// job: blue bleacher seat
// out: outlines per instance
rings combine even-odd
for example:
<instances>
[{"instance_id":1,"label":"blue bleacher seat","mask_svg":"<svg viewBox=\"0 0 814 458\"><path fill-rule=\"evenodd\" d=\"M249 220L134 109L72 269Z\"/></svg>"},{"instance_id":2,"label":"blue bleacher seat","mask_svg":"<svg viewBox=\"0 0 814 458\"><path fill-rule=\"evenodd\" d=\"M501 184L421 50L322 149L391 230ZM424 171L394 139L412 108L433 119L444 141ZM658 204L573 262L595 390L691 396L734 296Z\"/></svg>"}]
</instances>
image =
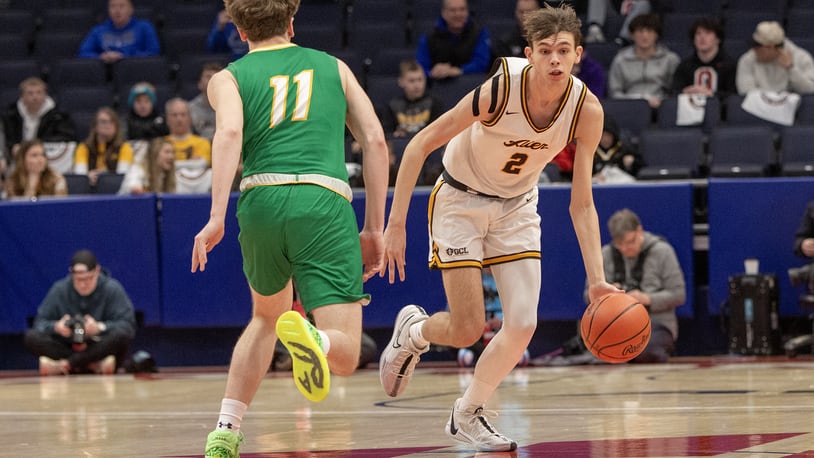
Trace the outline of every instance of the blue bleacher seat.
<instances>
[{"instance_id":1,"label":"blue bleacher seat","mask_svg":"<svg viewBox=\"0 0 814 458\"><path fill-rule=\"evenodd\" d=\"M699 165L703 162L704 148L704 133L698 128L669 128L665 129L648 129L641 132L639 144L639 151L646 165L639 171L638 179L688 179L696 176Z\"/></svg>"},{"instance_id":2,"label":"blue bleacher seat","mask_svg":"<svg viewBox=\"0 0 814 458\"><path fill-rule=\"evenodd\" d=\"M173 60L177 60L177 58L186 54L196 54L206 51L206 44L209 31L209 27L191 27L187 28L164 30L162 33L162 46L163 52Z\"/></svg>"},{"instance_id":3,"label":"blue bleacher seat","mask_svg":"<svg viewBox=\"0 0 814 458\"><path fill-rule=\"evenodd\" d=\"M778 162L771 129L766 126L754 125L756 126L718 126L710 133L708 149L710 160L710 175L717 177L755 177L764 176L770 166Z\"/></svg>"},{"instance_id":4,"label":"blue bleacher seat","mask_svg":"<svg viewBox=\"0 0 814 458\"><path fill-rule=\"evenodd\" d=\"M814 145L814 125L805 125L803 126L793 126L784 128L781 139L781 152L780 169L783 176L814 176L814 150L811 145Z\"/></svg>"},{"instance_id":5,"label":"blue bleacher seat","mask_svg":"<svg viewBox=\"0 0 814 458\"><path fill-rule=\"evenodd\" d=\"M33 52L34 56L44 62L52 63L64 58L73 58L77 56L80 45L84 37L84 33L80 31L74 31L54 32L46 30L39 31L34 41L34 47Z\"/></svg>"},{"instance_id":6,"label":"blue bleacher seat","mask_svg":"<svg viewBox=\"0 0 814 458\"><path fill-rule=\"evenodd\" d=\"M377 50L371 61L370 75L381 75L398 76L400 72L400 63L405 60L415 60L415 49L412 47L390 48L381 47Z\"/></svg>"},{"instance_id":7,"label":"blue bleacher seat","mask_svg":"<svg viewBox=\"0 0 814 458\"><path fill-rule=\"evenodd\" d=\"M0 37L0 59L6 60L9 59L22 59L28 57L30 53L30 44L29 40L21 35L15 34L2 34Z\"/></svg>"},{"instance_id":8,"label":"blue bleacher seat","mask_svg":"<svg viewBox=\"0 0 814 458\"><path fill-rule=\"evenodd\" d=\"M93 86L63 86L54 96L60 108L69 113L85 111L94 111L101 107L113 107L115 103L114 93L108 85L97 85Z\"/></svg>"},{"instance_id":9,"label":"blue bleacher seat","mask_svg":"<svg viewBox=\"0 0 814 458\"><path fill-rule=\"evenodd\" d=\"M39 26L41 30L52 32L60 32L79 31L84 34L88 33L92 28L105 18L106 10L103 17L94 7L72 7L70 8L50 8L42 10L40 17L41 22Z\"/></svg>"},{"instance_id":10,"label":"blue bleacher seat","mask_svg":"<svg viewBox=\"0 0 814 458\"><path fill-rule=\"evenodd\" d=\"M617 99L607 98L601 101L606 116L612 117L616 122L620 129L620 137L634 144L638 144L638 138L641 132L650 126L652 118L652 110L647 101L643 99Z\"/></svg>"},{"instance_id":11,"label":"blue bleacher seat","mask_svg":"<svg viewBox=\"0 0 814 458\"><path fill-rule=\"evenodd\" d=\"M91 194L92 190L87 175L81 174L66 173L64 176L66 180L68 195L84 195Z\"/></svg>"},{"instance_id":12,"label":"blue bleacher seat","mask_svg":"<svg viewBox=\"0 0 814 458\"><path fill-rule=\"evenodd\" d=\"M0 87L5 88L18 88L19 83L24 79L30 77L42 77L42 70L39 64L36 60L28 58L14 60L4 59L0 71Z\"/></svg>"},{"instance_id":13,"label":"blue bleacher seat","mask_svg":"<svg viewBox=\"0 0 814 458\"><path fill-rule=\"evenodd\" d=\"M134 57L123 59L115 63L113 67L113 80L115 87L119 88L124 87L128 87L137 82L142 81L148 81L154 84L166 84L170 82L171 78L171 67L168 58L164 56L152 56L148 57Z\"/></svg>"},{"instance_id":14,"label":"blue bleacher seat","mask_svg":"<svg viewBox=\"0 0 814 458\"><path fill-rule=\"evenodd\" d=\"M108 83L108 68L106 64L100 60L74 57L68 57L57 60L51 64L49 74L49 84L55 88L75 86L104 85Z\"/></svg>"},{"instance_id":15,"label":"blue bleacher seat","mask_svg":"<svg viewBox=\"0 0 814 458\"><path fill-rule=\"evenodd\" d=\"M672 96L664 99L657 110L657 124L659 128L690 127L690 126L677 126L677 96ZM708 97L706 100L704 120L700 126L691 126L692 127L701 127L705 133L709 133L720 121L721 115L721 105L720 100L716 97Z\"/></svg>"}]
</instances>

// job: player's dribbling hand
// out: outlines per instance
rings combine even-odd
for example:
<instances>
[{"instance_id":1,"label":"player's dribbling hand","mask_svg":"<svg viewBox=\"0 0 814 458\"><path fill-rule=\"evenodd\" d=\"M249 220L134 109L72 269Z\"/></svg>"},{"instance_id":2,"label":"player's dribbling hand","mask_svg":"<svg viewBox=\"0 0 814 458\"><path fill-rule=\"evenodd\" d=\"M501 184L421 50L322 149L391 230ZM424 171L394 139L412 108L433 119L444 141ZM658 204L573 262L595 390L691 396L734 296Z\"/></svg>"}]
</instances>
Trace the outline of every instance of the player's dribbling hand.
<instances>
[{"instance_id":1,"label":"player's dribbling hand","mask_svg":"<svg viewBox=\"0 0 814 458\"><path fill-rule=\"evenodd\" d=\"M395 274L397 269L399 276L399 280L403 282L405 278L405 270L406 230L403 226L390 226L389 224L384 233L385 256L384 257L386 264L386 269L389 273L388 279L390 284L395 283ZM384 271L381 271L380 277L384 275Z\"/></svg>"},{"instance_id":2,"label":"player's dribbling hand","mask_svg":"<svg viewBox=\"0 0 814 458\"><path fill-rule=\"evenodd\" d=\"M603 296L610 293L619 292L624 292L624 291L609 283L604 281L589 286L589 295L590 303L593 303Z\"/></svg>"},{"instance_id":3,"label":"player's dribbling hand","mask_svg":"<svg viewBox=\"0 0 814 458\"><path fill-rule=\"evenodd\" d=\"M210 220L199 233L195 236L191 262L191 271L194 273L200 266L200 271L204 271L207 260L207 253L213 249L223 238L225 230L223 222L214 222Z\"/></svg>"}]
</instances>

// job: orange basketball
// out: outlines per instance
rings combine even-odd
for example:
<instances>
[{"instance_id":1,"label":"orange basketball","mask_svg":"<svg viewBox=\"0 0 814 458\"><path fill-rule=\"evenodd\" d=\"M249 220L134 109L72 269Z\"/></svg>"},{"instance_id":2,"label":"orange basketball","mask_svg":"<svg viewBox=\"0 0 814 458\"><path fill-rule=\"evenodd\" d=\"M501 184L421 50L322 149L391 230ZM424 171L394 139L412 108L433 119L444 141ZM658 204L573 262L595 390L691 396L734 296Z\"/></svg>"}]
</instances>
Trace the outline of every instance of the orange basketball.
<instances>
[{"instance_id":1,"label":"orange basketball","mask_svg":"<svg viewBox=\"0 0 814 458\"><path fill-rule=\"evenodd\" d=\"M639 355L645 348L650 338L651 326L649 315L647 309L633 297L624 293L609 293L588 306L583 315L580 325L581 335L586 346L597 358L610 363L620 363L628 361Z\"/></svg>"}]
</instances>

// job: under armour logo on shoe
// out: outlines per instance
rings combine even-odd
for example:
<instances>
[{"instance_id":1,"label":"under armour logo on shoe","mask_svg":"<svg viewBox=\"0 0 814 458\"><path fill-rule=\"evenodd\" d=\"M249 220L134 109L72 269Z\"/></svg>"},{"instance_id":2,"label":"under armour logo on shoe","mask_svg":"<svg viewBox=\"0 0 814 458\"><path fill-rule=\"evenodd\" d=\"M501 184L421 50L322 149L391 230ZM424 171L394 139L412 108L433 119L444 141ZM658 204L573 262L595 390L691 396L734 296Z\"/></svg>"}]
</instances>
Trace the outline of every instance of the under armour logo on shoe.
<instances>
[{"instance_id":1,"label":"under armour logo on shoe","mask_svg":"<svg viewBox=\"0 0 814 458\"><path fill-rule=\"evenodd\" d=\"M233 424L230 422L229 422L225 424L224 423L219 421L218 423L218 427L221 428L233 429Z\"/></svg>"}]
</instances>

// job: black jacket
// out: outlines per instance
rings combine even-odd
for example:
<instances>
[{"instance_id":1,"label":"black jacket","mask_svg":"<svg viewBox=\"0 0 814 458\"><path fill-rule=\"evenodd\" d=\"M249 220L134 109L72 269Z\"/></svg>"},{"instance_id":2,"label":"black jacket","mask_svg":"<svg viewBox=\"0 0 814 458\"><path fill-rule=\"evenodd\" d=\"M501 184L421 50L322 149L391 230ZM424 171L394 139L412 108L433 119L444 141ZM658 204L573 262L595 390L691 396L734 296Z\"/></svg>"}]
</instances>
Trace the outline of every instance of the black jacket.
<instances>
[{"instance_id":1,"label":"black jacket","mask_svg":"<svg viewBox=\"0 0 814 458\"><path fill-rule=\"evenodd\" d=\"M74 124L69 114L61 111L56 107L44 114L40 122L37 132L37 138L45 142L76 141L76 132ZM7 109L3 114L2 120L4 132L6 137L6 143L9 148L14 145L22 141L23 125L23 119L17 108L17 104L15 100Z\"/></svg>"}]
</instances>

